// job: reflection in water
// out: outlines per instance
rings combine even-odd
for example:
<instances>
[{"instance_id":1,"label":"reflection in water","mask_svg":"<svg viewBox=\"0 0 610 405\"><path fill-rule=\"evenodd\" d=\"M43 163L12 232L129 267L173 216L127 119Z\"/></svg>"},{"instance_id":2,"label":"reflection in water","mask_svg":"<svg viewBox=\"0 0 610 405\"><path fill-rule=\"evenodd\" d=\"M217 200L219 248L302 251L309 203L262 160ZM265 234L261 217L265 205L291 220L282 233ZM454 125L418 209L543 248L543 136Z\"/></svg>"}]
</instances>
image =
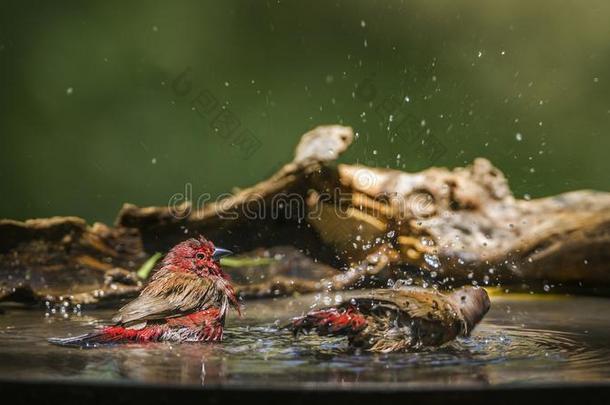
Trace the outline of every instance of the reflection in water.
<instances>
[{"instance_id":1,"label":"reflection in water","mask_svg":"<svg viewBox=\"0 0 610 405\"><path fill-rule=\"evenodd\" d=\"M313 383L321 384L378 383L398 384L403 387L458 385L462 386L516 384L610 381L610 332L607 327L610 316L610 299L578 298L550 300L521 300L510 297L495 299L490 314L470 338L460 340L440 349L411 353L370 354L350 350L342 338L321 338L313 335L294 340L290 334L277 330L277 322L308 308L314 298L284 299L250 302L245 319L229 319L225 342L221 344L157 344L114 346L87 350L52 346L45 341L47 337L79 333L110 317L111 311L84 311L83 315L45 317L43 311L8 308L0 318L0 378L59 378L101 380L131 380L152 383L202 385L257 385L262 386Z\"/></svg>"}]
</instances>

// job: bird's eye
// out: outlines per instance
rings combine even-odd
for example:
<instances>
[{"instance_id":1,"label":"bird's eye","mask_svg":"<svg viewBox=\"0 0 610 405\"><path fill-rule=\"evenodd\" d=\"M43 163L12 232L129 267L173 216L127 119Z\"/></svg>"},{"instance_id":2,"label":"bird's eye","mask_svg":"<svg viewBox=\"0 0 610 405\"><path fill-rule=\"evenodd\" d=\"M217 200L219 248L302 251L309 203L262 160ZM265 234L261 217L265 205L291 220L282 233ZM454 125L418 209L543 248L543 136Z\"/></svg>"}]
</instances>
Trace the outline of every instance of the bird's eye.
<instances>
[{"instance_id":1,"label":"bird's eye","mask_svg":"<svg viewBox=\"0 0 610 405\"><path fill-rule=\"evenodd\" d=\"M204 259L205 255L202 253L197 253L195 257L200 260L203 259Z\"/></svg>"}]
</instances>

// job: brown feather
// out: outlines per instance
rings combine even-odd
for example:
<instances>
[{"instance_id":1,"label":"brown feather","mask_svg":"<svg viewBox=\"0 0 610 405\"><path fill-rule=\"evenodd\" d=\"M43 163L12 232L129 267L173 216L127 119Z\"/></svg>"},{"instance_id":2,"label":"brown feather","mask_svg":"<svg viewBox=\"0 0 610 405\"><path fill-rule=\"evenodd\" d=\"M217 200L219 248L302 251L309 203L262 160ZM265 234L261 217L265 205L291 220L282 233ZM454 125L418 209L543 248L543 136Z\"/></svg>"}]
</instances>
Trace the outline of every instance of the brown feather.
<instances>
[{"instance_id":1,"label":"brown feather","mask_svg":"<svg viewBox=\"0 0 610 405\"><path fill-rule=\"evenodd\" d=\"M190 313L206 309L212 306L221 307L224 303L221 294L215 282L209 278L203 278L191 273L173 271L167 267L158 271L147 286L143 289L139 297L122 307L112 320L118 324L128 326L141 323L143 321L157 320L180 316Z\"/></svg>"},{"instance_id":2,"label":"brown feather","mask_svg":"<svg viewBox=\"0 0 610 405\"><path fill-rule=\"evenodd\" d=\"M446 296L435 290L413 287L408 288L392 289L379 289L371 291L368 295L354 297L357 306L365 313L373 307L382 307L403 312L411 318L424 318L430 321L438 321L443 322L449 319L453 319L460 316Z\"/></svg>"},{"instance_id":3,"label":"brown feather","mask_svg":"<svg viewBox=\"0 0 610 405\"><path fill-rule=\"evenodd\" d=\"M367 295L353 297L350 303L355 304L359 311L368 317L371 328L363 333L363 337L369 333L378 333L384 330L390 329L391 325L387 324L392 319L397 319L400 326L411 326L416 339L411 342L407 342L400 338L395 342L386 336L380 344L382 346L370 348L374 351L385 351L391 346L385 347L385 343L392 345L396 343L412 345L420 342L425 345L438 345L466 332L466 323L461 313L445 295L433 290L415 287L373 290ZM388 318L388 312L396 315ZM350 305L348 302L343 305Z\"/></svg>"}]
</instances>

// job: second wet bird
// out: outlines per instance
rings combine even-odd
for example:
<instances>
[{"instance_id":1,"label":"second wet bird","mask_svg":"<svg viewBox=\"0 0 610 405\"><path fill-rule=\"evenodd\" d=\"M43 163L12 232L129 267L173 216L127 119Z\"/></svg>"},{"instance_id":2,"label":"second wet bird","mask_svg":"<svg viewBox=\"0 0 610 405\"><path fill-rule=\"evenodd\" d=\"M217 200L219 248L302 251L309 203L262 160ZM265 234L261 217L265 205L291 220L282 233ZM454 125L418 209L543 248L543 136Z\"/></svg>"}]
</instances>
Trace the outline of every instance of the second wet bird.
<instances>
[{"instance_id":1,"label":"second wet bird","mask_svg":"<svg viewBox=\"0 0 610 405\"><path fill-rule=\"evenodd\" d=\"M435 290L402 286L391 289L377 289L363 295L359 295L338 306L312 311L301 317L294 318L287 328L291 329L295 336L303 332L315 331L318 335L347 336L351 347L363 349L374 352L387 352L413 350L431 346L440 346L460 336L468 336L490 308L490 301L487 293L483 288L467 286L456 290L449 294L443 294Z\"/></svg>"}]
</instances>

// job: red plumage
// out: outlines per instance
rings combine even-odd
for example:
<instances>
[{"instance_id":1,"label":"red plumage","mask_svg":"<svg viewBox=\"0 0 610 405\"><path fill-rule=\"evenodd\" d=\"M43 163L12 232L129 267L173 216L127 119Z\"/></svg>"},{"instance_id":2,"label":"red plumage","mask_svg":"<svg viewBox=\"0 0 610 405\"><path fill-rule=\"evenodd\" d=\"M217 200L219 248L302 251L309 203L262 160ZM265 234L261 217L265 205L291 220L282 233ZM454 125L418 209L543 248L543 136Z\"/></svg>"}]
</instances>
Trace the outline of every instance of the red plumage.
<instances>
[{"instance_id":1,"label":"red plumage","mask_svg":"<svg viewBox=\"0 0 610 405\"><path fill-rule=\"evenodd\" d=\"M294 319L290 326L295 336L300 332L314 330L320 335L344 335L355 334L366 327L367 322L364 316L353 306L349 306L346 308L333 308L313 311L302 317Z\"/></svg>"}]
</instances>

